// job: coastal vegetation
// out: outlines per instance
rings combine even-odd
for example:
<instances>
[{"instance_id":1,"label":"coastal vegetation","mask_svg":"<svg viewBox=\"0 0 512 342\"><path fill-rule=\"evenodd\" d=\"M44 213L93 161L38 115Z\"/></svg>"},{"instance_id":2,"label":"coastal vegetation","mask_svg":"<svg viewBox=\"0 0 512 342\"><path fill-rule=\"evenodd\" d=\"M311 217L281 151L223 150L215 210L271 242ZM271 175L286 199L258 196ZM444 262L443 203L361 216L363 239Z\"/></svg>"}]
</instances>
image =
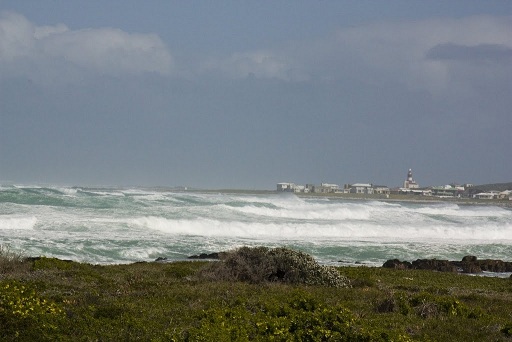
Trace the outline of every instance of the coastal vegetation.
<instances>
[{"instance_id":1,"label":"coastal vegetation","mask_svg":"<svg viewBox=\"0 0 512 342\"><path fill-rule=\"evenodd\" d=\"M322 267L306 254L282 248L244 248L223 254L220 261L147 262L119 265L94 265L45 257L26 258L5 248L0 248L0 340L7 341L323 341L512 341L512 279L471 276L422 270L405 270L363 267Z\"/></svg>"}]
</instances>

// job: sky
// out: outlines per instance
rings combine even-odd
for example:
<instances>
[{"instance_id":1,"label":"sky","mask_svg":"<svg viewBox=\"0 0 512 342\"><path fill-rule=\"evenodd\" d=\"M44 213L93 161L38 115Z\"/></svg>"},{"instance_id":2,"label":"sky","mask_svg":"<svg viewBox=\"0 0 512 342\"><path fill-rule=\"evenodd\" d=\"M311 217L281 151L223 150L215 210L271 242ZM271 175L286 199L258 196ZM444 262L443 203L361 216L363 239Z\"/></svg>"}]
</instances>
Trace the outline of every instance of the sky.
<instances>
[{"instance_id":1,"label":"sky","mask_svg":"<svg viewBox=\"0 0 512 342\"><path fill-rule=\"evenodd\" d=\"M54 184L76 186L183 186L211 189L233 188L274 190L277 182L346 184L361 182L400 187L411 167L416 182L423 186L457 183L489 184L512 181L512 1L481 0L297 1L265 0L259 1L11 0L0 0L0 184Z\"/></svg>"}]
</instances>

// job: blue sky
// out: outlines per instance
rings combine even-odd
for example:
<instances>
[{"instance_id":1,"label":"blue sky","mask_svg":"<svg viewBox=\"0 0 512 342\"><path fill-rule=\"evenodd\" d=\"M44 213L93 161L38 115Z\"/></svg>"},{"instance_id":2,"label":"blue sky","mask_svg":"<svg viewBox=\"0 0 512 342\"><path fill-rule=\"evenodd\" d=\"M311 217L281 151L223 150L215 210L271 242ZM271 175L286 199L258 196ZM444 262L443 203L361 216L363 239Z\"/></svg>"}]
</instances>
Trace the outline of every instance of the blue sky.
<instances>
[{"instance_id":1,"label":"blue sky","mask_svg":"<svg viewBox=\"0 0 512 342\"><path fill-rule=\"evenodd\" d=\"M81 185L148 185L226 188L273 189L276 182L317 183L343 183L368 182L396 186L402 183L410 167L419 185L440 185L453 182L478 184L511 181L510 139L512 127L512 1L63 1L26 1L0 1L0 182Z\"/></svg>"}]
</instances>

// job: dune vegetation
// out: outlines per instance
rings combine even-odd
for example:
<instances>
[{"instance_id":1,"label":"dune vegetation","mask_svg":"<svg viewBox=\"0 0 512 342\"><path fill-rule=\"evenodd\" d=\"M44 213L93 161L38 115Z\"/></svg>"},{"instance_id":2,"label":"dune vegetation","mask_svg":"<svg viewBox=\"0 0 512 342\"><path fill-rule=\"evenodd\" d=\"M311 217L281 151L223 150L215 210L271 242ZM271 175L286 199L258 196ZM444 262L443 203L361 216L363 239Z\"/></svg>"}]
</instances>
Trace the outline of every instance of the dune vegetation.
<instances>
[{"instance_id":1,"label":"dune vegetation","mask_svg":"<svg viewBox=\"0 0 512 342\"><path fill-rule=\"evenodd\" d=\"M220 261L144 262L121 265L94 265L44 257L26 258L5 248L0 248L0 341L310 341L512 341L512 279L483 277L419 270L402 270L362 267L329 267L318 265L309 255L283 248L275 249L245 247L224 254Z\"/></svg>"}]
</instances>

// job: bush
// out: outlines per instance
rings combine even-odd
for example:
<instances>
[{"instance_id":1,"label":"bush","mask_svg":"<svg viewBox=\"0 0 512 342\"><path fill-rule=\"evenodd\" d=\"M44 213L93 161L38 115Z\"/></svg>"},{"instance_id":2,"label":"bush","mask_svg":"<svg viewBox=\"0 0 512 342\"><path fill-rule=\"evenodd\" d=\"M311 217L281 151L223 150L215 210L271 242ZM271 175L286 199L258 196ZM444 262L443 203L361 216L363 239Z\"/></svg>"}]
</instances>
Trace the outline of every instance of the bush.
<instances>
[{"instance_id":1,"label":"bush","mask_svg":"<svg viewBox=\"0 0 512 342\"><path fill-rule=\"evenodd\" d=\"M203 311L196 317L195 324L189 328L181 331L169 333L172 341L409 341L410 339L404 334L362 328L352 312L340 305L326 305L300 290L293 290L284 301L269 297L266 301L254 303L239 301L234 305L226 306L216 306Z\"/></svg>"},{"instance_id":2,"label":"bush","mask_svg":"<svg viewBox=\"0 0 512 342\"><path fill-rule=\"evenodd\" d=\"M236 250L224 253L221 261L212 263L205 268L201 273L202 276L213 280L236 281L242 281L251 283L276 282L293 284L318 285L337 287L347 287L351 284L348 279L340 274L334 267L323 266L319 264L309 255L305 253L284 248L269 249L265 247L243 247Z\"/></svg>"},{"instance_id":3,"label":"bush","mask_svg":"<svg viewBox=\"0 0 512 342\"><path fill-rule=\"evenodd\" d=\"M21 272L29 269L30 266L29 263L25 263L22 255L13 251L8 247L0 245L0 274L12 273Z\"/></svg>"},{"instance_id":4,"label":"bush","mask_svg":"<svg viewBox=\"0 0 512 342\"><path fill-rule=\"evenodd\" d=\"M506 324L500 331L502 333L507 337L512 337L512 323L508 323L510 324Z\"/></svg>"},{"instance_id":5,"label":"bush","mask_svg":"<svg viewBox=\"0 0 512 342\"><path fill-rule=\"evenodd\" d=\"M471 309L464 303L450 296L436 296L427 292L423 292L410 296L403 292L392 293L388 298L376 304L376 312L383 313L398 312L404 315L408 315L413 312L420 317L427 319L430 318L437 318L442 315L447 316L455 316L474 319L478 319L484 315L483 310Z\"/></svg>"},{"instance_id":6,"label":"bush","mask_svg":"<svg viewBox=\"0 0 512 342\"><path fill-rule=\"evenodd\" d=\"M56 330L59 324L65 316L64 311L56 304L48 300L41 298L36 294L35 290L28 286L16 281L0 282L0 327L1 325L0 337L4 340L52 340L51 333Z\"/></svg>"},{"instance_id":7,"label":"bush","mask_svg":"<svg viewBox=\"0 0 512 342\"><path fill-rule=\"evenodd\" d=\"M33 269L36 270L54 269L61 270L70 270L74 265L73 261L67 260L63 260L56 258L50 257L46 257L42 256L44 257L28 258L33 261Z\"/></svg>"}]
</instances>

